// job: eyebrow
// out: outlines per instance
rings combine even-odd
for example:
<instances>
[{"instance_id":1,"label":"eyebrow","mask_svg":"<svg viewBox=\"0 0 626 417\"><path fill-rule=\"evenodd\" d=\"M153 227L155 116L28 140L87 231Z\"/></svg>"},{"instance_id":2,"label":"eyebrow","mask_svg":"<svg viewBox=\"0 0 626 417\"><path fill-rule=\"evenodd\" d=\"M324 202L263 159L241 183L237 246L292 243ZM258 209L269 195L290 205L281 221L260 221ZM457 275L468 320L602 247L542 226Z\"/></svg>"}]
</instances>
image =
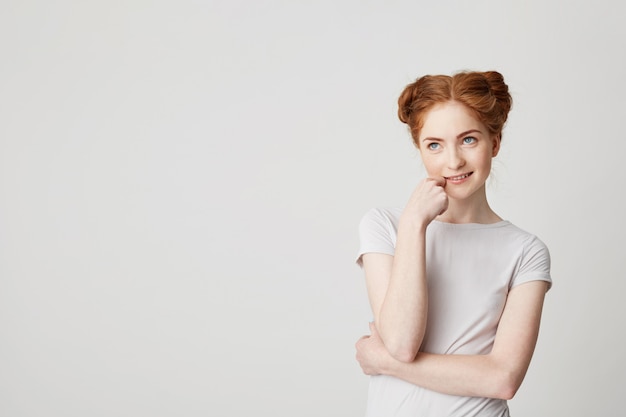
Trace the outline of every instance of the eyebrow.
<instances>
[{"instance_id":1,"label":"eyebrow","mask_svg":"<svg viewBox=\"0 0 626 417\"><path fill-rule=\"evenodd\" d=\"M482 133L480 130L476 129L471 129L466 131L465 131L457 135L457 139L460 139L471 133ZM429 140L432 141L443 141L443 139L434 137L427 137L423 139L422 138L422 142Z\"/></svg>"}]
</instances>

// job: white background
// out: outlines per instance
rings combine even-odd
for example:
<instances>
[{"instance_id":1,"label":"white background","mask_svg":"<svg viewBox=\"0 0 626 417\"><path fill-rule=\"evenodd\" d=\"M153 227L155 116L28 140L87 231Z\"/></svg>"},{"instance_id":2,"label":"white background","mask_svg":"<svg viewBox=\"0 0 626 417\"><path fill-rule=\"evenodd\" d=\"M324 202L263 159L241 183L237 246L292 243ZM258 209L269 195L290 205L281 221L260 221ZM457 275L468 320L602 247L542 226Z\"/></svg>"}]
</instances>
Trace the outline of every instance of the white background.
<instances>
[{"instance_id":1,"label":"white background","mask_svg":"<svg viewBox=\"0 0 626 417\"><path fill-rule=\"evenodd\" d=\"M492 206L501 216L538 235L551 247L554 285L547 297L539 344L524 385L510 405L514 416L560 416L621 415L624 390L624 212L626 51L625 6L619 1L311 1L33 1L0 1L0 416L362 416L368 383L354 359L354 341L366 332L370 316L361 272L355 264L358 221L371 206L402 206L423 172L405 127L396 118L396 100L403 87L420 75L494 69L503 73L515 100L489 189Z\"/></svg>"}]
</instances>

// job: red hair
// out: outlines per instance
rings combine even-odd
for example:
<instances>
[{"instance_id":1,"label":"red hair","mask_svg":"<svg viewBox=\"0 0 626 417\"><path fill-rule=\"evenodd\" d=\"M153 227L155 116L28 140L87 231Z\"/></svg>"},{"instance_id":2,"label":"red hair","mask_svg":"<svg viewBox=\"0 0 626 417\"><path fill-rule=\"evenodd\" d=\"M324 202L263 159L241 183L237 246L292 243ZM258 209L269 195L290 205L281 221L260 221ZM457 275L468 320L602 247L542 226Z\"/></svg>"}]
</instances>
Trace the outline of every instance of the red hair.
<instances>
[{"instance_id":1,"label":"red hair","mask_svg":"<svg viewBox=\"0 0 626 417\"><path fill-rule=\"evenodd\" d=\"M420 78L405 87L398 100L398 116L400 120L408 125L415 145L419 148L419 133L423 125L425 117L429 110L436 105L450 101L456 101L465 105L474 113L476 118L484 124L491 134L500 136L512 105L512 99L502 75L494 70L485 72L461 72L452 76L442 75L427 75Z\"/></svg>"}]
</instances>

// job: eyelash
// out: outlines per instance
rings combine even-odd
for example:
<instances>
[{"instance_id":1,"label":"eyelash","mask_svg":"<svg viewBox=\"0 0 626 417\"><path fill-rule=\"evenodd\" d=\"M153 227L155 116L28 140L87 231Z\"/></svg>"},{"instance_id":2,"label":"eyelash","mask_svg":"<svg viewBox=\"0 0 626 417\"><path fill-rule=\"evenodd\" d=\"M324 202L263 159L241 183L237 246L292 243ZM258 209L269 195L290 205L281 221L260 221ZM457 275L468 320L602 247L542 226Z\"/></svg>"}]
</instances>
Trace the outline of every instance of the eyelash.
<instances>
[{"instance_id":1,"label":"eyelash","mask_svg":"<svg viewBox=\"0 0 626 417\"><path fill-rule=\"evenodd\" d=\"M478 140L474 137L469 136L462 139L463 144L469 145L474 143ZM433 151L437 150L440 146L440 144L435 142L432 142L427 145L428 149ZM469 139L472 141L467 141Z\"/></svg>"},{"instance_id":2,"label":"eyelash","mask_svg":"<svg viewBox=\"0 0 626 417\"><path fill-rule=\"evenodd\" d=\"M469 136L464 138L463 137L463 142L464 144L468 144L476 142L477 140L476 138ZM471 142L466 142L467 139L471 139Z\"/></svg>"}]
</instances>

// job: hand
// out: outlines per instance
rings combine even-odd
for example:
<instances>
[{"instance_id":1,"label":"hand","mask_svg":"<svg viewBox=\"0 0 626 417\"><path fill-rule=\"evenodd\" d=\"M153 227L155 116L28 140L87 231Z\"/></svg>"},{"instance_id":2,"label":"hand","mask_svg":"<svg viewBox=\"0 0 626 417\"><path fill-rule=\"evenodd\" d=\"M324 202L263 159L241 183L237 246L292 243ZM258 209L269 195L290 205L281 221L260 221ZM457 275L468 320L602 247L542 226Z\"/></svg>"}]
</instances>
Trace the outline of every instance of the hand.
<instances>
[{"instance_id":1,"label":"hand","mask_svg":"<svg viewBox=\"0 0 626 417\"><path fill-rule=\"evenodd\" d=\"M438 216L444 213L448 207L448 197L445 191L446 180L442 177L428 178L421 181L413 192L403 212L402 218L421 221L425 225L427 225Z\"/></svg>"},{"instance_id":2,"label":"hand","mask_svg":"<svg viewBox=\"0 0 626 417\"><path fill-rule=\"evenodd\" d=\"M360 365L363 371L367 375L378 375L384 373L385 365L384 367L385 362L391 358L383 343L373 322L369 324L371 335L369 336L364 336L359 339L356 344L356 358Z\"/></svg>"}]
</instances>

